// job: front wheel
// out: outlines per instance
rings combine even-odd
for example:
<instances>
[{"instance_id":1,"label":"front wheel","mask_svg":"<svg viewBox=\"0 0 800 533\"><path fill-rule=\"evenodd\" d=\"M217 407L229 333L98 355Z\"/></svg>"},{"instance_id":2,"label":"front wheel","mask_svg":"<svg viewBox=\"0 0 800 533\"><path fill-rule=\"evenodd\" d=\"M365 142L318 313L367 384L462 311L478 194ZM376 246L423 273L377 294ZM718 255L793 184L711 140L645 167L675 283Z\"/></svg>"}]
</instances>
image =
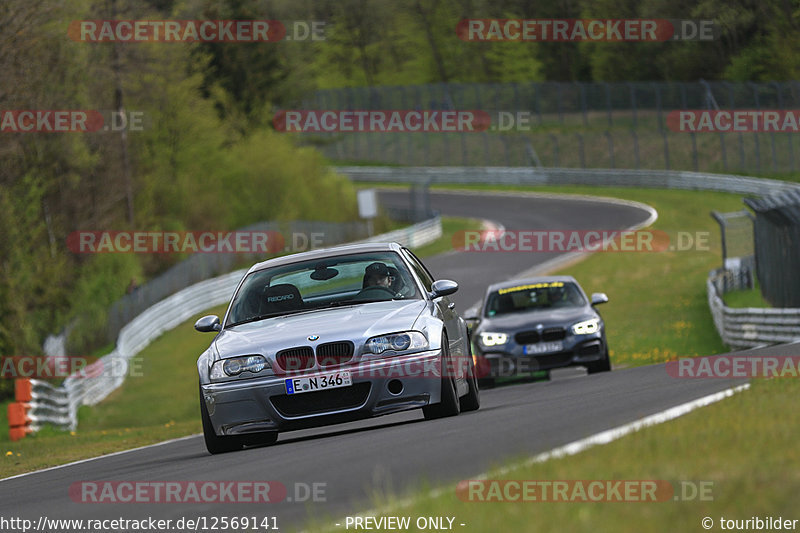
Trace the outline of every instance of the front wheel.
<instances>
[{"instance_id":1,"label":"front wheel","mask_svg":"<svg viewBox=\"0 0 800 533\"><path fill-rule=\"evenodd\" d=\"M607 348L604 355L604 356L601 360L587 364L587 373L590 374L609 371L611 370L610 360Z\"/></svg>"},{"instance_id":2,"label":"front wheel","mask_svg":"<svg viewBox=\"0 0 800 533\"><path fill-rule=\"evenodd\" d=\"M441 401L436 404L426 406L422 408L425 419L429 420L458 415L460 411L459 399L457 393L455 378L454 372L447 370L452 367L448 363L450 356L449 343L445 334L442 339L441 386Z\"/></svg>"},{"instance_id":3,"label":"front wheel","mask_svg":"<svg viewBox=\"0 0 800 533\"><path fill-rule=\"evenodd\" d=\"M240 436L218 436L214 431L207 408L206 404L204 400L201 387L200 392L200 404L202 424L205 444L209 453L214 454L224 453L241 450L244 443Z\"/></svg>"},{"instance_id":4,"label":"front wheel","mask_svg":"<svg viewBox=\"0 0 800 533\"><path fill-rule=\"evenodd\" d=\"M476 375L476 369L473 363L471 349L468 349L468 353L467 356L469 360L467 380L468 384L468 393L460 399L460 409L462 412L466 412L478 410L480 406L480 401L478 381Z\"/></svg>"}]
</instances>

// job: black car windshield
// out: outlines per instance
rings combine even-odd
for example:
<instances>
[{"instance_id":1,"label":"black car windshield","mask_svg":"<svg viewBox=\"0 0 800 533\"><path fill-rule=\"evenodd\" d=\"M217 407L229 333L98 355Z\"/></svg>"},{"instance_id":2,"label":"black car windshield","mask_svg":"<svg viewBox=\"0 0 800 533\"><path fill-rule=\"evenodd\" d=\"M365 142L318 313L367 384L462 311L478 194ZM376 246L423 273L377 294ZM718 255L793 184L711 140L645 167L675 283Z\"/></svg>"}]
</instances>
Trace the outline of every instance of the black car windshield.
<instances>
[{"instance_id":1,"label":"black car windshield","mask_svg":"<svg viewBox=\"0 0 800 533\"><path fill-rule=\"evenodd\" d=\"M579 288L572 282L553 281L524 284L497 290L489 295L485 309L485 316L490 317L513 313L530 311L539 309L556 308L581 307L587 305L585 298Z\"/></svg>"},{"instance_id":2,"label":"black car windshield","mask_svg":"<svg viewBox=\"0 0 800 533\"><path fill-rule=\"evenodd\" d=\"M399 299L417 299L422 297L416 284L399 255L393 252L371 252L330 257L293 263L251 272L246 278L232 301L226 325L230 326L272 317L333 307Z\"/></svg>"}]
</instances>

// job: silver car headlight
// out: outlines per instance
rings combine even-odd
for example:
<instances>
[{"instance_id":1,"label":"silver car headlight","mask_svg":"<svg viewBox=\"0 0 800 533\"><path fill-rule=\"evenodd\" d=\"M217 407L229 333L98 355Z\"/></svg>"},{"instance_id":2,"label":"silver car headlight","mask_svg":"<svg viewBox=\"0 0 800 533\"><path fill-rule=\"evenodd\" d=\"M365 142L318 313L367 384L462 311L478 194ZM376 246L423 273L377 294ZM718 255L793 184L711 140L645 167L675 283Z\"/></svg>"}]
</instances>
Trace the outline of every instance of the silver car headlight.
<instances>
[{"instance_id":1,"label":"silver car headlight","mask_svg":"<svg viewBox=\"0 0 800 533\"><path fill-rule=\"evenodd\" d=\"M258 373L266 369L271 368L266 358L260 355L252 355L248 356L227 359L216 361L212 367L210 375L210 379L218 379L236 376L244 372Z\"/></svg>"},{"instance_id":2,"label":"silver car headlight","mask_svg":"<svg viewBox=\"0 0 800 533\"><path fill-rule=\"evenodd\" d=\"M504 333L490 332L480 332L480 341L482 345L486 347L490 347L497 346L505 344L508 340L508 335Z\"/></svg>"},{"instance_id":3,"label":"silver car headlight","mask_svg":"<svg viewBox=\"0 0 800 533\"><path fill-rule=\"evenodd\" d=\"M428 339L420 332L416 331L407 331L405 332L395 333L377 336L370 338L365 344L365 355L380 355L386 352L391 352L396 355L427 350L429 347Z\"/></svg>"},{"instance_id":4,"label":"silver car headlight","mask_svg":"<svg viewBox=\"0 0 800 533\"><path fill-rule=\"evenodd\" d=\"M574 324L571 328L573 333L577 335L583 335L596 333L599 329L599 319L595 318L587 320Z\"/></svg>"}]
</instances>

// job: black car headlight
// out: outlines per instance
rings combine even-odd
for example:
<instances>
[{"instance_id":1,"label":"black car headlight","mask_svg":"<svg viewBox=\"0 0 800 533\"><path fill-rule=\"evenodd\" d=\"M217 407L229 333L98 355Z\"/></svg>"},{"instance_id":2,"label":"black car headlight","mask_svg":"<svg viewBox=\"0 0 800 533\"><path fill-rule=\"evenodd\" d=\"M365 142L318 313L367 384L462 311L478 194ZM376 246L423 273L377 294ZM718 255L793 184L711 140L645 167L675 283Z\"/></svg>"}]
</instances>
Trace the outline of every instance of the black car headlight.
<instances>
[{"instance_id":1,"label":"black car headlight","mask_svg":"<svg viewBox=\"0 0 800 533\"><path fill-rule=\"evenodd\" d=\"M582 321L572 325L572 332L576 335L584 335L596 333L600 327L600 320L596 318Z\"/></svg>"},{"instance_id":2,"label":"black car headlight","mask_svg":"<svg viewBox=\"0 0 800 533\"><path fill-rule=\"evenodd\" d=\"M266 369L271 368L266 358L260 355L250 355L248 356L233 358L216 361L212 367L210 375L210 379L218 379L236 376L244 372L258 373Z\"/></svg>"},{"instance_id":3,"label":"black car headlight","mask_svg":"<svg viewBox=\"0 0 800 533\"><path fill-rule=\"evenodd\" d=\"M404 332L376 336L368 339L365 345L364 354L368 356L373 355L381 355L387 352L396 355L427 350L429 347L428 339L420 332L416 331L408 331Z\"/></svg>"}]
</instances>

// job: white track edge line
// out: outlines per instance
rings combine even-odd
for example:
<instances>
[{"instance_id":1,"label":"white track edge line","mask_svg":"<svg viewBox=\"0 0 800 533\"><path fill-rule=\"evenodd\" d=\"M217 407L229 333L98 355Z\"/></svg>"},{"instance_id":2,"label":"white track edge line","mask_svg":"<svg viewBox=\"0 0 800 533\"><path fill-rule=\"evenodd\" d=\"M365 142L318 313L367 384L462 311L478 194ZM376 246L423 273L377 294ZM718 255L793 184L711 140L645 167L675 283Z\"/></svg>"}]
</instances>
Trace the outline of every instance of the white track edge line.
<instances>
[{"instance_id":1,"label":"white track edge line","mask_svg":"<svg viewBox=\"0 0 800 533\"><path fill-rule=\"evenodd\" d=\"M135 448L114 452L102 455L79 460L34 471L20 474L0 479L0 483L6 481L24 477L45 472L68 467L101 459L133 452L145 449L161 446L188 439L201 436L201 434L194 434L176 438L160 442Z\"/></svg>"},{"instance_id":2,"label":"white track edge line","mask_svg":"<svg viewBox=\"0 0 800 533\"><path fill-rule=\"evenodd\" d=\"M472 477L471 479L481 480L488 479L490 475L502 475L516 469L547 461L551 459L571 456L597 445L607 444L629 434L634 433L644 428L654 426L675 419L699 408L707 406L732 396L737 393L749 389L751 384L746 383L684 403L634 421L555 448L549 451L541 453L522 461ZM410 506L419 497L412 499L404 499L383 509L375 509L348 516L357 517L375 516L394 510ZM430 491L426 497L435 498L453 490L439 488ZM344 517L339 522L344 522Z\"/></svg>"}]
</instances>

